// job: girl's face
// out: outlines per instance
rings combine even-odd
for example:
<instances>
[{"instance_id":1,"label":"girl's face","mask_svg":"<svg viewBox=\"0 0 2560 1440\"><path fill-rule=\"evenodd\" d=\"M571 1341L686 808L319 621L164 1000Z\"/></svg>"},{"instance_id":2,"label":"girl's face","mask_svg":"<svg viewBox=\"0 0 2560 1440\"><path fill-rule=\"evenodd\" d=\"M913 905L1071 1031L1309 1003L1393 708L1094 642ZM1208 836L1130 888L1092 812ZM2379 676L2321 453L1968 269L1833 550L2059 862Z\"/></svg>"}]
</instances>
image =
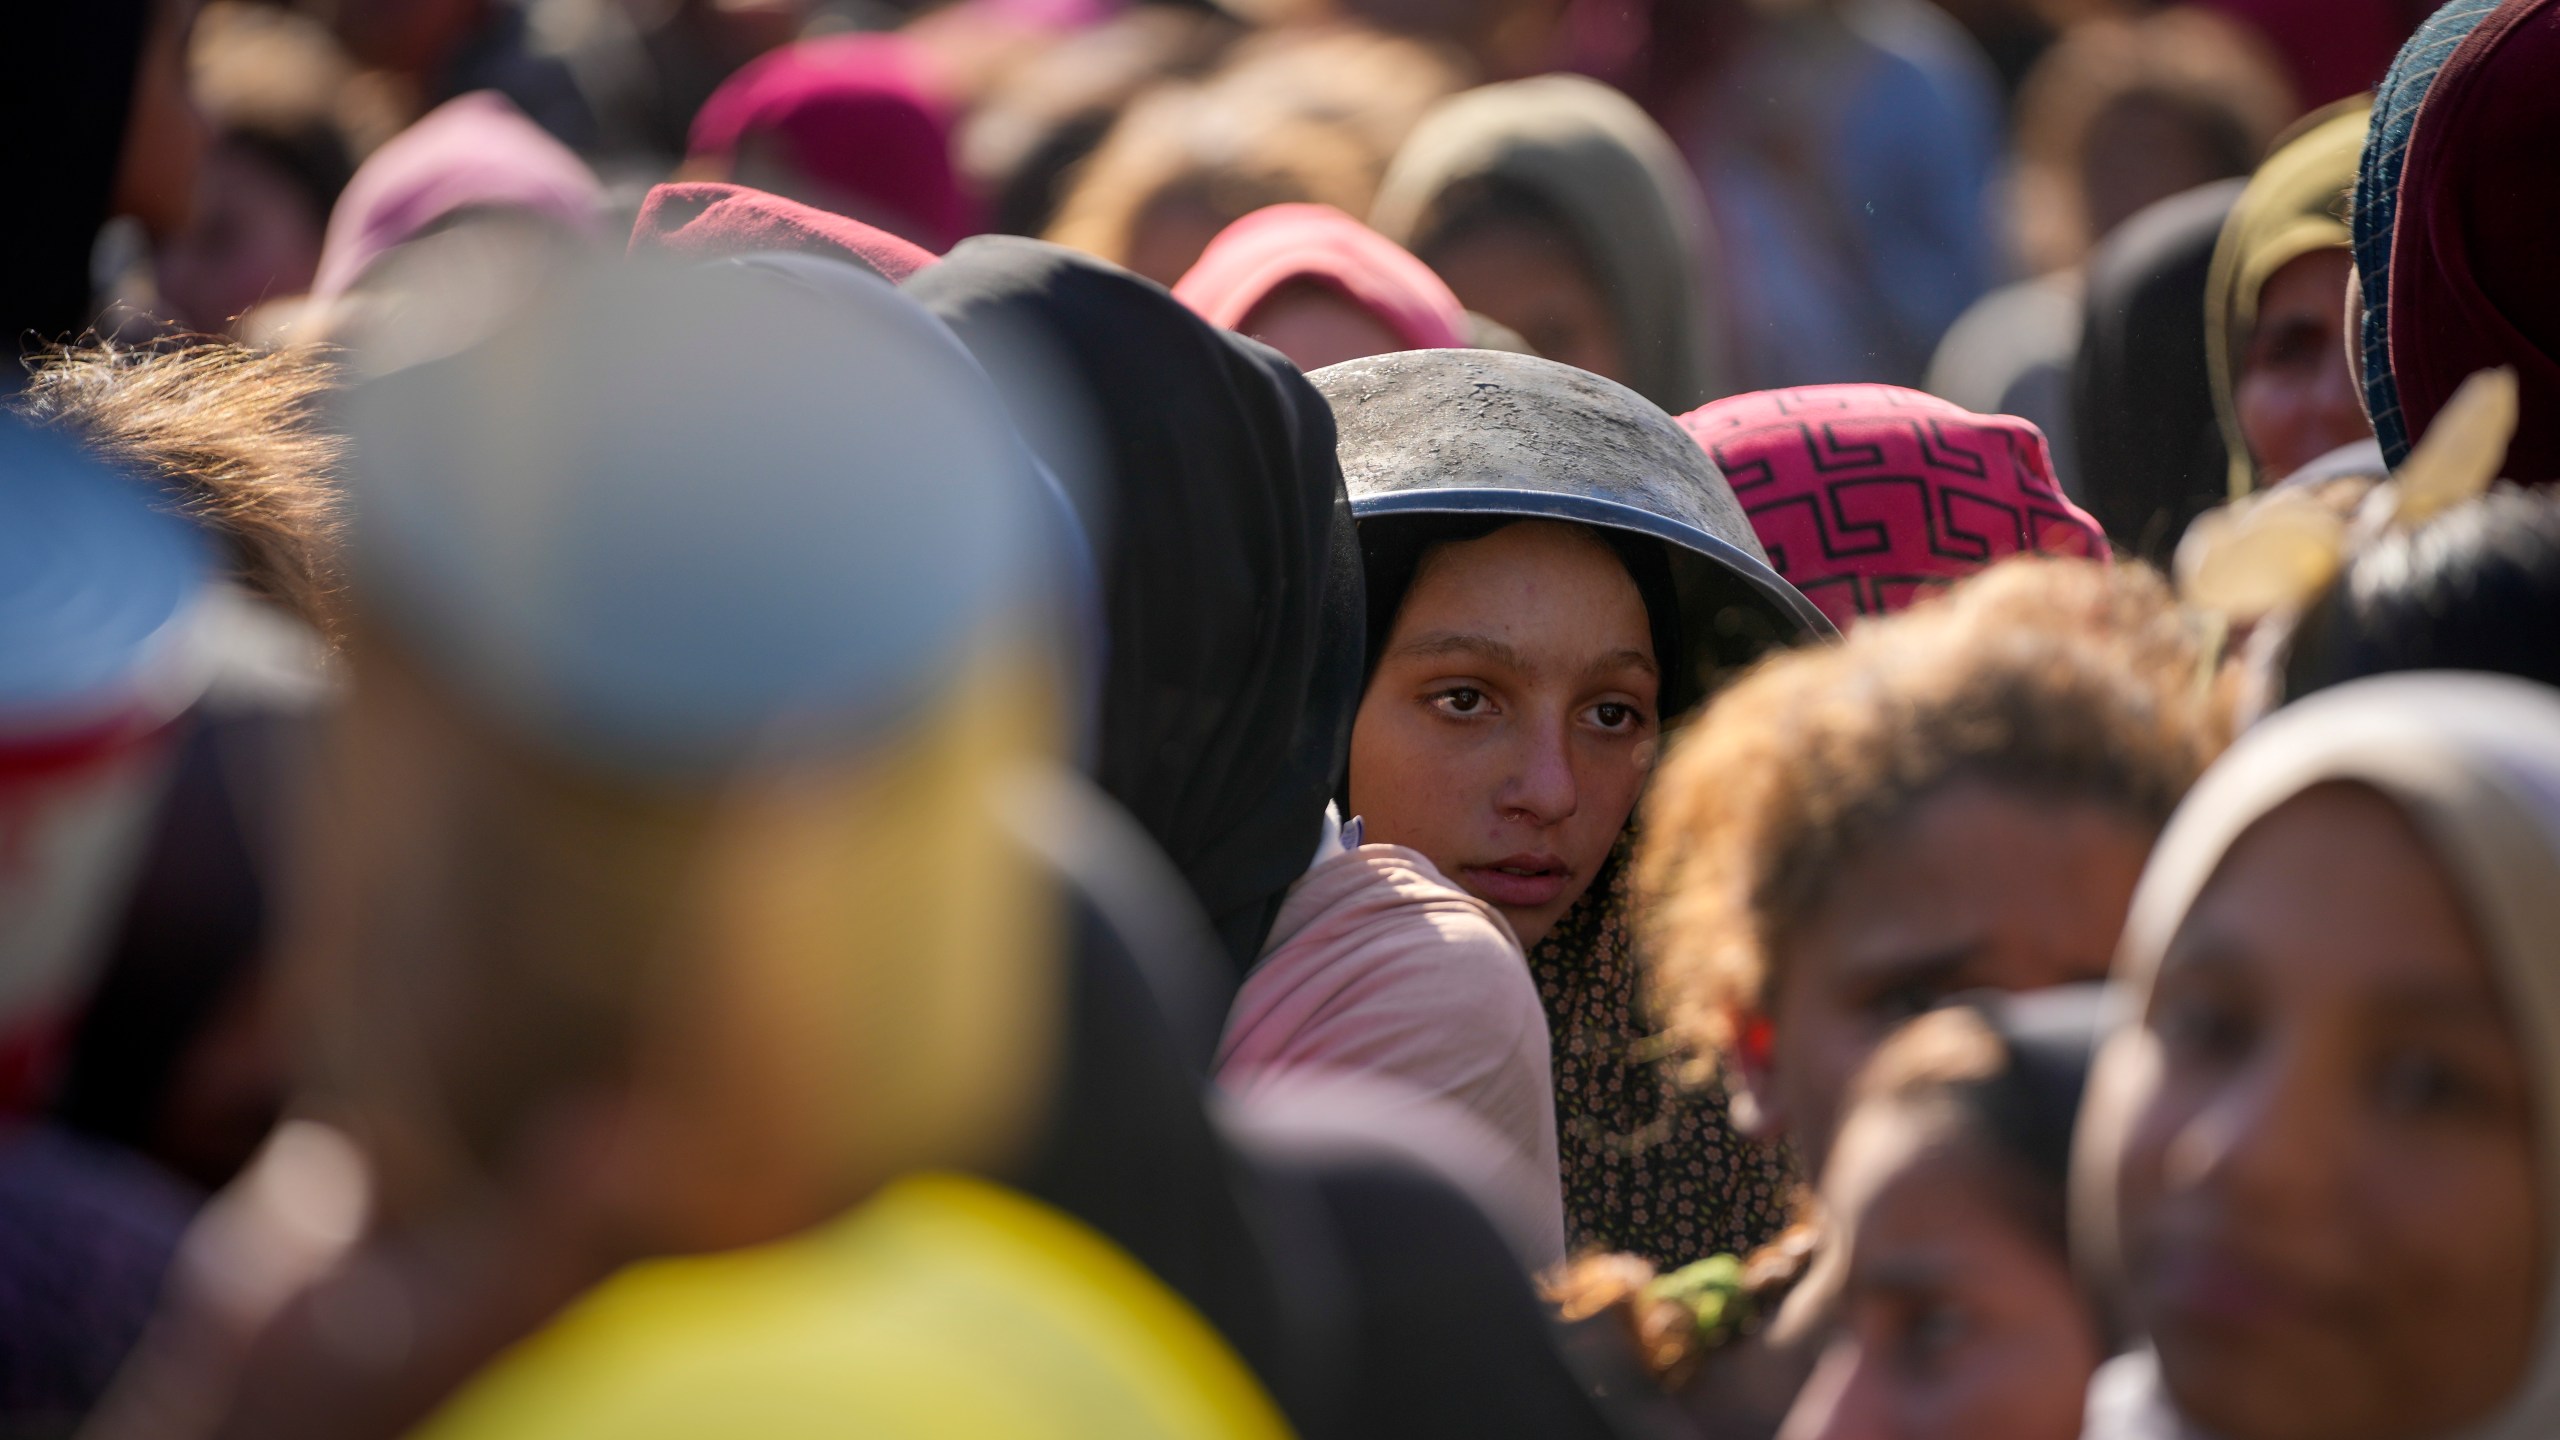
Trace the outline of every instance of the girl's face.
<instances>
[{"instance_id":1,"label":"girl's face","mask_svg":"<svg viewBox=\"0 0 2560 1440\"><path fill-rule=\"evenodd\" d=\"M1845 1128L1821 1184L1841 1278L1832 1336L1779 1433L1779 1440L2075 1440L2080 1435L2085 1388L2106 1351L2055 1237L2037 1233L2017 1193L2031 1182L2004 1174L2004 1161L1945 1121L1890 1102L1860 1108Z\"/></svg>"},{"instance_id":2,"label":"girl's face","mask_svg":"<svg viewBox=\"0 0 2560 1440\"><path fill-rule=\"evenodd\" d=\"M1423 257L1440 274L1468 310L1495 320L1519 334L1537 354L1625 384L1631 374L1624 341L1604 288L1589 272L1569 237L1546 225L1520 220L1471 227L1437 240Z\"/></svg>"},{"instance_id":3,"label":"girl's face","mask_svg":"<svg viewBox=\"0 0 2560 1440\"><path fill-rule=\"evenodd\" d=\"M1737 1116L1766 1139L1786 1134L1810 1169L1820 1170L1853 1077L1894 1028L1968 989L2019 991L2103 979L2153 838L2147 828L2099 804L2028 795L1985 781L1956 780L1924 798L1892 833L1854 854L1836 873L1810 920L1781 941L1775 1011L1767 1053L1737 1055L1732 1077L1744 1090Z\"/></svg>"},{"instance_id":4,"label":"girl's face","mask_svg":"<svg viewBox=\"0 0 2560 1440\"><path fill-rule=\"evenodd\" d=\"M2269 814L2234 846L2169 945L2143 1027L2110 1050L2095 1084L2130 1113L2117 1179L2129 1305L2157 1348L2169 1391L2188 1418L2227 1440L2405 1440L2451 1432L2495 1413L2525 1371L2549 1263L2535 1166L2533 1078L2456 889L2397 807L2361 786L2315 788Z\"/></svg>"},{"instance_id":5,"label":"girl's face","mask_svg":"<svg viewBox=\"0 0 2560 1440\"><path fill-rule=\"evenodd\" d=\"M1586 529L1556 522L1528 521L1429 552L1418 566L1354 725L1348 795L1371 840L1418 849L1453 883L1502 910L1524 945L1534 946L1587 888L1625 824L1655 758L1660 670L1641 593L1612 549Z\"/></svg>"},{"instance_id":6,"label":"girl's face","mask_svg":"<svg viewBox=\"0 0 2560 1440\"><path fill-rule=\"evenodd\" d=\"M2235 403L2240 427L2252 456L2272 483L2332 450L2370 437L2348 351L2343 300L2353 269L2350 252L2335 248L2300 256L2274 272L2261 288L2258 317L2235 378Z\"/></svg>"}]
</instances>

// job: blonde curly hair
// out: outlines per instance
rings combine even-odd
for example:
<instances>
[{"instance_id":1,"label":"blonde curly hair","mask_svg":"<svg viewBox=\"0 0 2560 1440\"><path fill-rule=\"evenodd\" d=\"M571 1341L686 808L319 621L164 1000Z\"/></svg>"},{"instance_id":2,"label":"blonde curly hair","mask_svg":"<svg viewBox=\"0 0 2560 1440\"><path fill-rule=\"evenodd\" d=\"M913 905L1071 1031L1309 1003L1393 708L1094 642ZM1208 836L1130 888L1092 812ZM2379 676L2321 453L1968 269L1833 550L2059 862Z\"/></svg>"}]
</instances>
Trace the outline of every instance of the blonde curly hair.
<instances>
[{"instance_id":1,"label":"blonde curly hair","mask_svg":"<svg viewBox=\"0 0 2560 1440\"><path fill-rule=\"evenodd\" d=\"M1768 1012L1787 938L1822 904L1831 878L1854 853L1886 836L1944 784L1963 778L2109 807L2155 831L2232 732L2230 689L2215 667L2217 643L2202 621L2179 609L2162 578L2145 566L2027 557L1996 566L1903 613L1860 622L1838 645L1778 655L1724 691L1678 740L1648 796L1636 877L1652 988L1675 1036L1707 1069L1736 1043L1735 1017Z\"/></svg>"},{"instance_id":2,"label":"blonde curly hair","mask_svg":"<svg viewBox=\"0 0 2560 1440\"><path fill-rule=\"evenodd\" d=\"M204 338L169 347L134 347L103 341L57 348L38 357L13 408L34 421L69 433L111 463L167 487L178 507L226 545L236 579L328 634L333 629L343 441L322 420L321 412L338 378L334 359L316 349L266 350Z\"/></svg>"}]
</instances>

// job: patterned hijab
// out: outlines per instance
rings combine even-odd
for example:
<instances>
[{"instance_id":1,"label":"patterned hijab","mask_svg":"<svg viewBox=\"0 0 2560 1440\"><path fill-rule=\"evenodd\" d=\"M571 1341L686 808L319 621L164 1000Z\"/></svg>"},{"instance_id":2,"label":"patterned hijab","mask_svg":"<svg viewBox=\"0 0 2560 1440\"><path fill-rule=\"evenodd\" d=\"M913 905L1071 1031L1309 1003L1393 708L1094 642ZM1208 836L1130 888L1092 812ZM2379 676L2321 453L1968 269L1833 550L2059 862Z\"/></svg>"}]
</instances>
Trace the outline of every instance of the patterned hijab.
<instances>
[{"instance_id":1,"label":"patterned hijab","mask_svg":"<svg viewBox=\"0 0 2560 1440\"><path fill-rule=\"evenodd\" d=\"M1859 616L1891 612L1932 590L2014 553L2051 553L2102 559L2109 555L2105 531L2058 488L2044 434L2014 415L1981 415L1921 392L1881 384L1842 384L1755 392L1714 402L1681 418L1682 424L1725 474L1775 568L1843 628Z\"/></svg>"},{"instance_id":2,"label":"patterned hijab","mask_svg":"<svg viewBox=\"0 0 2560 1440\"><path fill-rule=\"evenodd\" d=\"M2553 285L2548 240L2560 216L2554 141L2560 141L2560 90L2546 82L2560 64L2560 0L2451 0L2410 40L2379 89L2356 192L2352 227L2365 307L2362 336L2367 408L2388 459L2397 466L2459 383L2477 370L2503 364L2516 369L2524 391L2523 417L2507 458L2507 476L2531 483L2560 477L2560 286Z\"/></svg>"}]
</instances>

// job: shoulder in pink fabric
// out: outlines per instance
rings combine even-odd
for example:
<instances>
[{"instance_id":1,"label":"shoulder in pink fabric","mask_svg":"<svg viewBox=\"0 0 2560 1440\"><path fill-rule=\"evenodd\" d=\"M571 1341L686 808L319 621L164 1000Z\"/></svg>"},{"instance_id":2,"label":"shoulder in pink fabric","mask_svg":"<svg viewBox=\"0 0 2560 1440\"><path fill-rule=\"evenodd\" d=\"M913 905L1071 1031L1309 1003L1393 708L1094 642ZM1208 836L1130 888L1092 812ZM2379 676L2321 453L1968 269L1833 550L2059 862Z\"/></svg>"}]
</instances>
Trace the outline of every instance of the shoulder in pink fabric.
<instances>
[{"instance_id":1,"label":"shoulder in pink fabric","mask_svg":"<svg viewBox=\"0 0 2560 1440\"><path fill-rule=\"evenodd\" d=\"M688 142L691 157L733 157L752 142L768 142L794 170L825 192L829 205L839 202L899 223L892 227L936 252L945 251L980 228L977 207L960 182L952 157L953 116L927 83L911 44L892 35L838 35L789 45L750 62L717 89L696 116Z\"/></svg>"},{"instance_id":2,"label":"shoulder in pink fabric","mask_svg":"<svg viewBox=\"0 0 2560 1440\"><path fill-rule=\"evenodd\" d=\"M1882 384L1844 384L1754 392L1714 402L1680 418L1682 425L1723 471L1775 568L1843 628L1860 615L1897 611L1923 593L2015 553L2038 552L2104 559L2110 554L2102 527L2058 488L2042 431L2020 417L1976 414L1929 394Z\"/></svg>"},{"instance_id":3,"label":"shoulder in pink fabric","mask_svg":"<svg viewBox=\"0 0 2560 1440\"><path fill-rule=\"evenodd\" d=\"M581 236L601 236L603 188L586 164L498 93L480 90L445 102L384 144L362 163L331 212L312 296L321 301L341 295L380 257L455 215L472 210L511 210L539 216Z\"/></svg>"},{"instance_id":4,"label":"shoulder in pink fabric","mask_svg":"<svg viewBox=\"0 0 2560 1440\"><path fill-rule=\"evenodd\" d=\"M1515 935L1497 910L1448 883L1422 854L1372 843L1330 858L1307 871L1285 898L1263 953L1231 1008L1214 1072L1223 1090L1248 1097L1305 1077L1346 1076L1382 1082L1468 1112L1514 1154L1521 1212L1541 1216L1542 1248L1561 1255L1561 1200L1549 1035L1544 1009Z\"/></svg>"},{"instance_id":5,"label":"shoulder in pink fabric","mask_svg":"<svg viewBox=\"0 0 2560 1440\"><path fill-rule=\"evenodd\" d=\"M735 185L692 183L657 185L645 197L630 240L629 253L691 260L776 252L805 253L846 260L898 284L938 259L920 246L872 226L760 191Z\"/></svg>"},{"instance_id":6,"label":"shoulder in pink fabric","mask_svg":"<svg viewBox=\"0 0 2560 1440\"><path fill-rule=\"evenodd\" d=\"M1313 281L1339 292L1367 311L1414 350L1465 347L1468 327L1464 306L1435 272L1403 248L1340 210L1317 204L1281 204L1255 211L1226 227L1173 289L1175 296L1208 321L1233 331L1280 288L1294 281Z\"/></svg>"}]
</instances>

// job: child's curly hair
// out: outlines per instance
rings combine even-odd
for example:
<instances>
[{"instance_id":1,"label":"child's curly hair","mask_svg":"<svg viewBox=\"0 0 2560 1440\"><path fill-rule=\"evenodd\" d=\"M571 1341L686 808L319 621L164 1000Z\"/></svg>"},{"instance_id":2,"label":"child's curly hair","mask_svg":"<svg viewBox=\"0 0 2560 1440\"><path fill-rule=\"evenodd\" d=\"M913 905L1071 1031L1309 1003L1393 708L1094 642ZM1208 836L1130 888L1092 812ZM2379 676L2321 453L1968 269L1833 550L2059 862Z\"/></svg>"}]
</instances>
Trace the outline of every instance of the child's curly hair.
<instances>
[{"instance_id":1,"label":"child's curly hair","mask_svg":"<svg viewBox=\"0 0 2560 1440\"><path fill-rule=\"evenodd\" d=\"M1900 824L1919 803L1953 780L1976 779L2059 799L2096 802L2156 830L2231 733L2229 687L2218 679L2215 639L2148 567L2028 557L1998 565L1903 613L1860 622L1839 644L1777 655L1721 694L1677 742L1649 794L1637 875L1653 985L1674 1034L1707 1063L1735 1044L1734 1017L1768 1012L1786 939L1815 910L1844 861Z\"/></svg>"}]
</instances>

